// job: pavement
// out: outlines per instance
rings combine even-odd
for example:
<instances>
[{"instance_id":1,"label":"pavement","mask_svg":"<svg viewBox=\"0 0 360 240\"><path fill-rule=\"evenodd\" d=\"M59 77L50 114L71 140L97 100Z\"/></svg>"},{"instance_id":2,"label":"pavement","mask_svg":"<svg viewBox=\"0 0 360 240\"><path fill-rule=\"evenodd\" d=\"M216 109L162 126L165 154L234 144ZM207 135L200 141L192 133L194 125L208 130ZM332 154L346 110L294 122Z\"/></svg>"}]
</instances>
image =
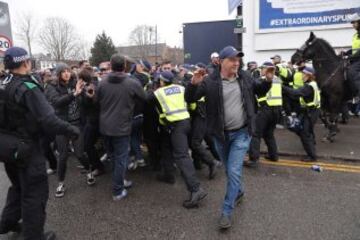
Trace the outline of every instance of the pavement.
<instances>
[{"instance_id":1,"label":"pavement","mask_svg":"<svg viewBox=\"0 0 360 240\"><path fill-rule=\"evenodd\" d=\"M60 240L143 240L183 240L276 240L360 240L360 162L348 162L328 160L318 164L325 166L323 172L312 171L309 165L293 159L286 158L276 163L263 161L258 169L244 169L245 198L234 213L234 224L232 229L222 232L217 229L217 223L225 190L225 175L222 168L216 179L208 181L206 168L198 172L203 188L209 192L208 196L198 209L188 210L181 207L182 201L189 196L178 173L176 185L167 185L156 181L154 172L142 169L129 173L129 177L135 184L124 201L114 202L111 197L111 174L99 177L95 186L91 187L86 186L85 178L76 167L77 162L73 159L69 162L66 184L68 189L64 198L55 200L56 176L50 176L50 196L48 204L46 229L55 230ZM0 163L0 209L4 204L9 182ZM15 239L12 235L0 237L1 240Z\"/></svg>"},{"instance_id":2,"label":"pavement","mask_svg":"<svg viewBox=\"0 0 360 240\"><path fill-rule=\"evenodd\" d=\"M316 144L317 153L319 158L327 160L334 159L352 161L360 161L360 150L359 146L360 140L360 118L351 118L349 123L346 125L340 124L338 125L340 130L335 139L335 142L331 143L323 141L323 138L327 132L324 126L322 125L320 119L318 123L315 128L315 132L317 145ZM301 157L306 155L304 151L300 140L298 136L294 133L286 129L278 129L275 131L275 135L277 142L280 156L292 156ZM263 143L261 148L263 153L267 151L266 147Z\"/></svg>"}]
</instances>

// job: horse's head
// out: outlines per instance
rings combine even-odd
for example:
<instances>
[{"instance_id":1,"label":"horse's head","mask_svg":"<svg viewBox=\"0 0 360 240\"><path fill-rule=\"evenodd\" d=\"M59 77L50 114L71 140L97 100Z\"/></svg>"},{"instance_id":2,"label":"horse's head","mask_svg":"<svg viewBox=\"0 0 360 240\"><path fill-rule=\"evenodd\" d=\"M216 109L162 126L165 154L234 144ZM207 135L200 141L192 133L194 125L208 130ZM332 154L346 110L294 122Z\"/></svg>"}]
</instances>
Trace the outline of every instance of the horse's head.
<instances>
[{"instance_id":1,"label":"horse's head","mask_svg":"<svg viewBox=\"0 0 360 240\"><path fill-rule=\"evenodd\" d=\"M318 39L312 31L307 41L300 47L302 48L297 49L295 53L292 55L291 60L292 64L298 64L298 63L313 59L315 54L315 45Z\"/></svg>"}]
</instances>

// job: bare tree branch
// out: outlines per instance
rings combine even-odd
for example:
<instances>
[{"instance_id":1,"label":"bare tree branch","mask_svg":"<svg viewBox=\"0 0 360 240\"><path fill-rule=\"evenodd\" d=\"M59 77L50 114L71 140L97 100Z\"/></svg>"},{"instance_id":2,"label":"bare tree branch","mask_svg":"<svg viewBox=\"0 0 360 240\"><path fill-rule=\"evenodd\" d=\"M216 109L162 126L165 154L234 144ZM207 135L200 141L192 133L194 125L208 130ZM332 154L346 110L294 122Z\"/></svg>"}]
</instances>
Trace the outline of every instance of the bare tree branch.
<instances>
[{"instance_id":1,"label":"bare tree branch","mask_svg":"<svg viewBox=\"0 0 360 240\"><path fill-rule=\"evenodd\" d=\"M151 45L154 45L156 36L155 35L156 33L154 27L153 27L146 25L139 25L133 29L129 37L129 41L132 45L136 45L138 47L136 55L141 58L148 58L151 53Z\"/></svg>"},{"instance_id":2,"label":"bare tree branch","mask_svg":"<svg viewBox=\"0 0 360 240\"><path fill-rule=\"evenodd\" d=\"M16 35L21 41L25 43L28 49L30 57L32 57L32 45L33 41L36 41L36 39L38 27L37 21L34 16L30 13L22 13L18 19L18 20L15 25L16 25Z\"/></svg>"},{"instance_id":3,"label":"bare tree branch","mask_svg":"<svg viewBox=\"0 0 360 240\"><path fill-rule=\"evenodd\" d=\"M40 44L41 44L44 50L51 54L52 58L57 61L66 60L72 60L76 55L79 48L80 41L78 36L75 32L75 28L66 20L62 18L54 17L45 20L45 23L41 30L39 37Z\"/></svg>"}]
</instances>

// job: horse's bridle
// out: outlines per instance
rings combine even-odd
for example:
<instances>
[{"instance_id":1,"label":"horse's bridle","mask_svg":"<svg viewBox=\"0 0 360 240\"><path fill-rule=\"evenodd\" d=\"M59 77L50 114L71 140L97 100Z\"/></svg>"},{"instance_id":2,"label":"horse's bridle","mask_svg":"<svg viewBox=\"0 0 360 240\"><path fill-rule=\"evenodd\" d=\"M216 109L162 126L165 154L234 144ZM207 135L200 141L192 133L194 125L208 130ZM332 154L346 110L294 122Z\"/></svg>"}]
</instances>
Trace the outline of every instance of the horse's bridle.
<instances>
[{"instance_id":1,"label":"horse's bridle","mask_svg":"<svg viewBox=\"0 0 360 240\"><path fill-rule=\"evenodd\" d=\"M315 37L312 41L308 42L307 42L304 44L298 49L297 48L297 52L301 54L300 56L301 60L305 62L311 60L309 59L305 59L304 60L303 55L307 48L315 43L315 42L319 39Z\"/></svg>"}]
</instances>

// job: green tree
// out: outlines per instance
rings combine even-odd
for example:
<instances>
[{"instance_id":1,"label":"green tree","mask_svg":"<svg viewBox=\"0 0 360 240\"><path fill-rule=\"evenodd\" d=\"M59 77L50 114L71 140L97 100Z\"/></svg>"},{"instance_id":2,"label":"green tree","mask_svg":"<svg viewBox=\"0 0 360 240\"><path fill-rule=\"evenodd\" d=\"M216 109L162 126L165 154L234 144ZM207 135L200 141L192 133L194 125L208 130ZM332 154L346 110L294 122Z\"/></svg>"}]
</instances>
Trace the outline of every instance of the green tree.
<instances>
[{"instance_id":1,"label":"green tree","mask_svg":"<svg viewBox=\"0 0 360 240\"><path fill-rule=\"evenodd\" d=\"M104 33L106 32L102 32L102 34L98 34L96 38L93 46L91 49L91 56L90 61L92 66L98 66L101 62L108 61L109 61L111 57L116 51L115 47L111 38Z\"/></svg>"}]
</instances>

